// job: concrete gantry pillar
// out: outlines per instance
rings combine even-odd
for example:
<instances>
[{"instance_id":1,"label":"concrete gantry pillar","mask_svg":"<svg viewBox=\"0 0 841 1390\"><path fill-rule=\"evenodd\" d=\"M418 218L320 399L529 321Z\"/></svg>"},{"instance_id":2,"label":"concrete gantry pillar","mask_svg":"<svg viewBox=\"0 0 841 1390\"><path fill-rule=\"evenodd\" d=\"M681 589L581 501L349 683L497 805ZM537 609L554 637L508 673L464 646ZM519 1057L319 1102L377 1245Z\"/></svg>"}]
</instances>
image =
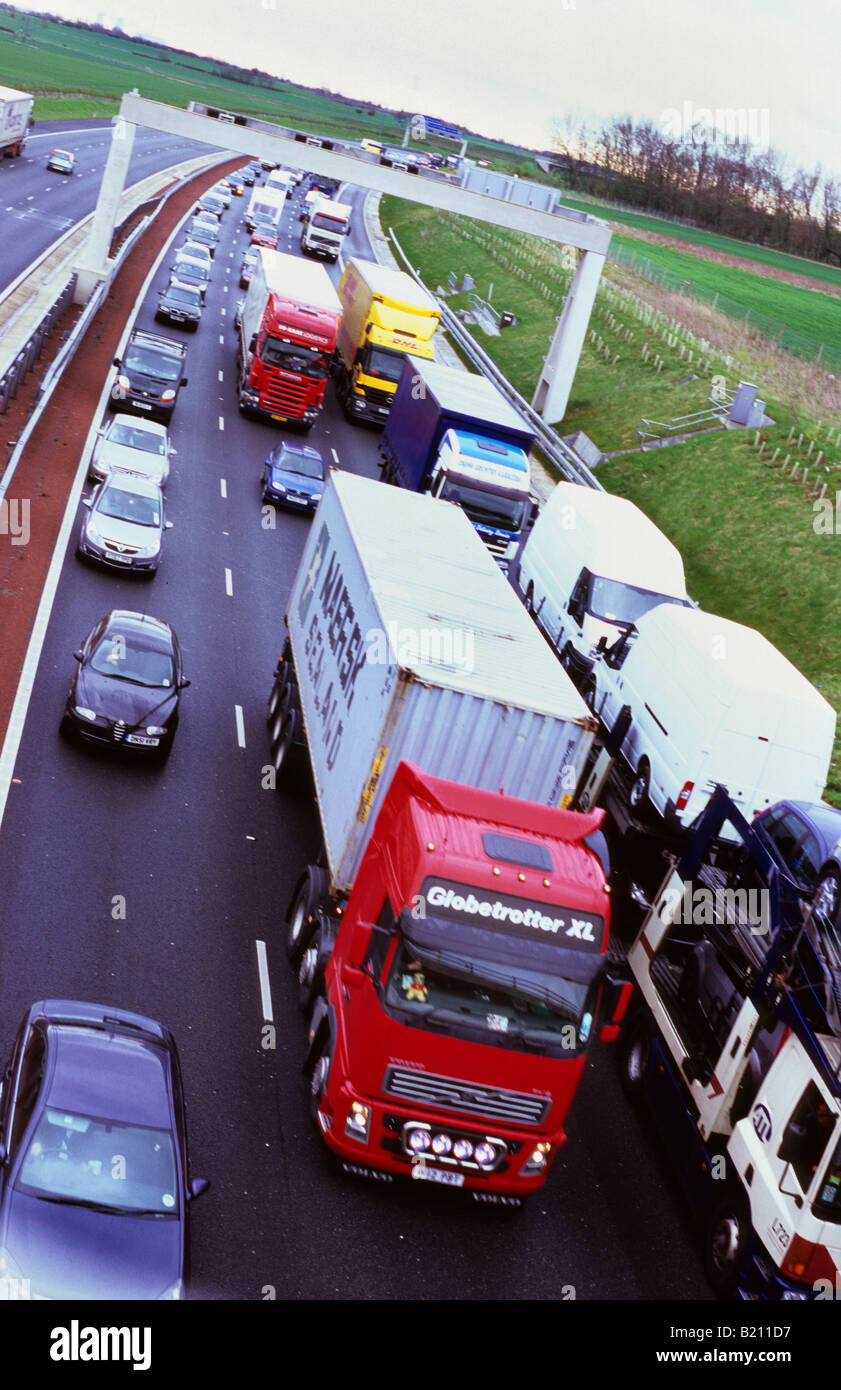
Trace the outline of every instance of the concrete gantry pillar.
<instances>
[{"instance_id":1,"label":"concrete gantry pillar","mask_svg":"<svg viewBox=\"0 0 841 1390\"><path fill-rule=\"evenodd\" d=\"M591 251L582 251L579 263L554 334L532 401L532 406L547 423L556 423L564 418L580 354L583 346L605 259L604 255Z\"/></svg>"},{"instance_id":2,"label":"concrete gantry pillar","mask_svg":"<svg viewBox=\"0 0 841 1390\"><path fill-rule=\"evenodd\" d=\"M76 266L77 281L74 296L75 303L85 303L99 282L108 276L110 269L108 255L124 189L137 126L119 116L113 127L111 144L90 229L89 237L80 254L80 259Z\"/></svg>"}]
</instances>

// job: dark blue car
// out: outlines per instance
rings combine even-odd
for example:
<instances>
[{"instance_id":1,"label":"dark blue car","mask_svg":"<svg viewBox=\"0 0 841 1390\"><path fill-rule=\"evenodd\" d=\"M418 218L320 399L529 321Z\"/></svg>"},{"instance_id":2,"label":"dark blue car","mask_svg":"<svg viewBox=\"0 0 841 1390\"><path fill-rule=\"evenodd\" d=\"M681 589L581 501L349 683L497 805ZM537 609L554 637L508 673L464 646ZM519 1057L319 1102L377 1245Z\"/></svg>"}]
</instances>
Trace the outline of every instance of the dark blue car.
<instances>
[{"instance_id":1,"label":"dark blue car","mask_svg":"<svg viewBox=\"0 0 841 1390\"><path fill-rule=\"evenodd\" d=\"M841 812L825 803L784 800L777 803L756 817L753 823L782 868L790 875L804 898L814 902L815 908L837 925L841 908Z\"/></svg>"},{"instance_id":2,"label":"dark blue car","mask_svg":"<svg viewBox=\"0 0 841 1390\"><path fill-rule=\"evenodd\" d=\"M167 1029L147 1017L112 1008L66 1000L44 1000L33 1005L23 1020L3 1081L0 1102L0 1160L2 1175L0 1210L0 1278L20 1297L56 1299L182 1299L189 1272L189 1210L191 1201L209 1186L205 1180L190 1180L181 1074L175 1041Z\"/></svg>"},{"instance_id":3,"label":"dark blue car","mask_svg":"<svg viewBox=\"0 0 841 1390\"><path fill-rule=\"evenodd\" d=\"M318 450L309 445L288 443L284 441L271 451L265 460L262 477L262 494L264 502L310 512L315 510L322 495L326 474L324 462Z\"/></svg>"}]
</instances>

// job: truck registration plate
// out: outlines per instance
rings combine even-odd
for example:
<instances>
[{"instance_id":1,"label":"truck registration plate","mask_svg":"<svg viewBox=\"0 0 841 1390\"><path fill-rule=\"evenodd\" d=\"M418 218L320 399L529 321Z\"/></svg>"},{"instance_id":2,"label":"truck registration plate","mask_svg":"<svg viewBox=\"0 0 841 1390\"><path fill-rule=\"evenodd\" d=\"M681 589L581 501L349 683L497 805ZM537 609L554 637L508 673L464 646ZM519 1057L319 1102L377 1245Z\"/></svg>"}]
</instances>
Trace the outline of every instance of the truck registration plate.
<instances>
[{"instance_id":1,"label":"truck registration plate","mask_svg":"<svg viewBox=\"0 0 841 1390\"><path fill-rule=\"evenodd\" d=\"M456 1187L462 1187L464 1183L464 1174L460 1172L430 1168L418 1163L413 1169L412 1175L415 1179L435 1182Z\"/></svg>"},{"instance_id":2,"label":"truck registration plate","mask_svg":"<svg viewBox=\"0 0 841 1390\"><path fill-rule=\"evenodd\" d=\"M271 417L273 420L281 422L286 422L288 418L278 414L272 414Z\"/></svg>"}]
</instances>

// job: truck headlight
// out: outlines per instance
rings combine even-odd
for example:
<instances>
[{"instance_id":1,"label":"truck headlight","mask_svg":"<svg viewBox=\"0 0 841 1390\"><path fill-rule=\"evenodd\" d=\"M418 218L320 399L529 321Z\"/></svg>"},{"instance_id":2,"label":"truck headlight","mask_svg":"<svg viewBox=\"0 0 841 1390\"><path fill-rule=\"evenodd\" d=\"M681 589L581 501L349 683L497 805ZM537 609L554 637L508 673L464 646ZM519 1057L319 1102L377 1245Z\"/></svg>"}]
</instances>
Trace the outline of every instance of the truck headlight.
<instances>
[{"instance_id":1,"label":"truck headlight","mask_svg":"<svg viewBox=\"0 0 841 1390\"><path fill-rule=\"evenodd\" d=\"M550 1143L543 1141L536 1144L530 1153L522 1169L522 1174L535 1174L543 1172L548 1165L552 1147Z\"/></svg>"},{"instance_id":2,"label":"truck headlight","mask_svg":"<svg viewBox=\"0 0 841 1390\"><path fill-rule=\"evenodd\" d=\"M369 1138L371 1114L370 1107L358 1101L353 1101L345 1125L345 1134L366 1144Z\"/></svg>"}]
</instances>

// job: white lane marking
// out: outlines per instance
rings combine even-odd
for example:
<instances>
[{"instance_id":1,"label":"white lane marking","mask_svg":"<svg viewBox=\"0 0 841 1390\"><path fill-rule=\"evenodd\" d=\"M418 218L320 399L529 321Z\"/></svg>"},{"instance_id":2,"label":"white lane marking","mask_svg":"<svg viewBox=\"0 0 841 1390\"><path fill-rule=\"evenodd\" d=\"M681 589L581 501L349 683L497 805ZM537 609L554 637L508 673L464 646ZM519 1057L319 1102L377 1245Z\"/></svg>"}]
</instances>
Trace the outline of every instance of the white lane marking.
<instances>
[{"instance_id":1,"label":"white lane marking","mask_svg":"<svg viewBox=\"0 0 841 1390\"><path fill-rule=\"evenodd\" d=\"M273 1012L268 972L266 944L263 940L257 940L256 945L262 1009L264 1021L273 1023Z\"/></svg>"},{"instance_id":2,"label":"white lane marking","mask_svg":"<svg viewBox=\"0 0 841 1390\"><path fill-rule=\"evenodd\" d=\"M235 715L237 735L238 746L243 749L246 747L245 733L243 711L241 705L235 705Z\"/></svg>"},{"instance_id":3,"label":"white lane marking","mask_svg":"<svg viewBox=\"0 0 841 1390\"><path fill-rule=\"evenodd\" d=\"M222 498L227 498L227 492L226 481L224 478L220 478L220 489Z\"/></svg>"},{"instance_id":4,"label":"white lane marking","mask_svg":"<svg viewBox=\"0 0 841 1390\"><path fill-rule=\"evenodd\" d=\"M223 307L221 310L221 314L222 316L226 316L226 309Z\"/></svg>"},{"instance_id":5,"label":"white lane marking","mask_svg":"<svg viewBox=\"0 0 841 1390\"><path fill-rule=\"evenodd\" d=\"M339 462L339 458L337 453L335 449L331 447L331 453L334 461L337 465Z\"/></svg>"},{"instance_id":6,"label":"white lane marking","mask_svg":"<svg viewBox=\"0 0 841 1390\"><path fill-rule=\"evenodd\" d=\"M220 415L219 418L219 424L218 426L220 431L224 431L224 417Z\"/></svg>"},{"instance_id":7,"label":"white lane marking","mask_svg":"<svg viewBox=\"0 0 841 1390\"><path fill-rule=\"evenodd\" d=\"M233 595L233 589L232 572L230 568L225 568L225 581L226 595L232 597Z\"/></svg>"},{"instance_id":8,"label":"white lane marking","mask_svg":"<svg viewBox=\"0 0 841 1390\"><path fill-rule=\"evenodd\" d=\"M224 344L224 335L219 334L219 342L220 344Z\"/></svg>"},{"instance_id":9,"label":"white lane marking","mask_svg":"<svg viewBox=\"0 0 841 1390\"><path fill-rule=\"evenodd\" d=\"M218 374L218 379L220 382L223 381L223 373L222 369L219 369Z\"/></svg>"}]
</instances>

